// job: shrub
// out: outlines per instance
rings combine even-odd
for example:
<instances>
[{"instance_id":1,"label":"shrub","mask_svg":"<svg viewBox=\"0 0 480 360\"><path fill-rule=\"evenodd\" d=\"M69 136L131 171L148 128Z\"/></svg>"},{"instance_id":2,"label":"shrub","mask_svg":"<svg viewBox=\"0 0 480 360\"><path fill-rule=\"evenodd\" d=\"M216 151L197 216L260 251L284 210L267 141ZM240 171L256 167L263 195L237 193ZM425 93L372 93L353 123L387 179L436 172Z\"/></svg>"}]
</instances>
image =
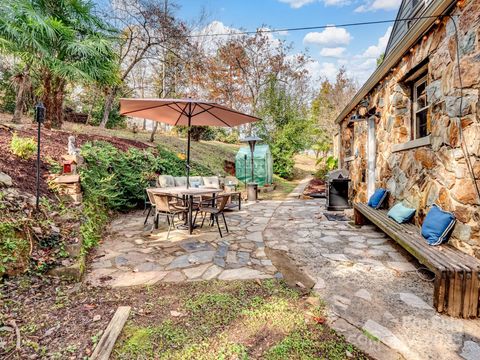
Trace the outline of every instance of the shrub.
<instances>
[{"instance_id":1,"label":"shrub","mask_svg":"<svg viewBox=\"0 0 480 360\"><path fill-rule=\"evenodd\" d=\"M125 152L119 150L109 143L97 141L87 143L80 149L86 165L80 168L80 172L82 180L82 185L86 199L91 199L96 203L103 204L107 209L116 210L125 210L143 203L145 196L145 190L148 186L154 174L168 174L174 176L180 176L185 174L185 161L181 159L174 153L159 146L156 150L140 150L136 148L132 148ZM207 168L198 164L192 164L191 174L211 175L213 173Z\"/></svg>"},{"instance_id":2,"label":"shrub","mask_svg":"<svg viewBox=\"0 0 480 360\"><path fill-rule=\"evenodd\" d=\"M338 164L338 159L332 156L330 156L326 159L320 159L317 161L317 165L320 165L318 170L316 171L315 176L316 178L324 180L329 172L334 170L337 168Z\"/></svg>"},{"instance_id":3,"label":"shrub","mask_svg":"<svg viewBox=\"0 0 480 360\"><path fill-rule=\"evenodd\" d=\"M80 232L83 241L82 246L82 251L85 253L92 248L96 246L101 238L102 230L106 224L108 220L108 213L104 206L101 205L90 200L91 201L85 201L84 205L83 214L84 218L80 227Z\"/></svg>"},{"instance_id":4,"label":"shrub","mask_svg":"<svg viewBox=\"0 0 480 360\"><path fill-rule=\"evenodd\" d=\"M32 157L36 152L37 144L33 138L24 138L20 137L15 133L14 133L10 144L10 148L12 153L17 156L23 159L28 159Z\"/></svg>"},{"instance_id":5,"label":"shrub","mask_svg":"<svg viewBox=\"0 0 480 360\"><path fill-rule=\"evenodd\" d=\"M27 243L24 239L20 238L16 235L16 231L14 223L9 222L1 222L0 225L0 276L2 275L10 269L17 267L21 267L22 262L20 258L24 257L27 249Z\"/></svg>"}]
</instances>

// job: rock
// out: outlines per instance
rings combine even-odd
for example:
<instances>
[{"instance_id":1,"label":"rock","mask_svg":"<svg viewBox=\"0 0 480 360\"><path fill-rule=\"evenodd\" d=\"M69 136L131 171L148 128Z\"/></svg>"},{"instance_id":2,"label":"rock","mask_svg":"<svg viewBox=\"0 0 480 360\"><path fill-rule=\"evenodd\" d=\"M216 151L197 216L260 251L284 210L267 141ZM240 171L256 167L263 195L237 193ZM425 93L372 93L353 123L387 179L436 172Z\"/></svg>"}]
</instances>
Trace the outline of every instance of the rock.
<instances>
[{"instance_id":1,"label":"rock","mask_svg":"<svg viewBox=\"0 0 480 360\"><path fill-rule=\"evenodd\" d=\"M201 277L204 272L210 267L210 264L205 264L192 268L184 269L183 271L185 275L186 275L188 279L193 279Z\"/></svg>"},{"instance_id":2,"label":"rock","mask_svg":"<svg viewBox=\"0 0 480 360\"><path fill-rule=\"evenodd\" d=\"M416 268L411 264L407 262L387 262L387 266L397 271L402 272L409 272L416 271Z\"/></svg>"},{"instance_id":3,"label":"rock","mask_svg":"<svg viewBox=\"0 0 480 360\"><path fill-rule=\"evenodd\" d=\"M350 260L343 254L324 254L322 253L321 255L326 258L330 260L337 261L343 261L345 262Z\"/></svg>"},{"instance_id":4,"label":"rock","mask_svg":"<svg viewBox=\"0 0 480 360\"><path fill-rule=\"evenodd\" d=\"M164 277L162 281L165 282L181 282L185 281L186 277L179 271L173 271L171 272L170 272Z\"/></svg>"},{"instance_id":5,"label":"rock","mask_svg":"<svg viewBox=\"0 0 480 360\"><path fill-rule=\"evenodd\" d=\"M170 263L167 267L166 269L168 270L180 268L184 268L188 267L192 265L189 260L189 255L182 255L177 257L172 261Z\"/></svg>"},{"instance_id":6,"label":"rock","mask_svg":"<svg viewBox=\"0 0 480 360\"><path fill-rule=\"evenodd\" d=\"M434 152L425 148L420 148L415 151L415 152L414 156L416 161L420 162L424 168L431 169L436 165L436 161Z\"/></svg>"},{"instance_id":7,"label":"rock","mask_svg":"<svg viewBox=\"0 0 480 360\"><path fill-rule=\"evenodd\" d=\"M423 300L417 296L411 293L399 293L400 298L403 302L412 307L423 309L432 310L433 308Z\"/></svg>"},{"instance_id":8,"label":"rock","mask_svg":"<svg viewBox=\"0 0 480 360\"><path fill-rule=\"evenodd\" d=\"M162 268L158 265L152 262L146 262L139 265L135 268L136 271L141 272L145 272L158 270L162 270Z\"/></svg>"},{"instance_id":9,"label":"rock","mask_svg":"<svg viewBox=\"0 0 480 360\"><path fill-rule=\"evenodd\" d=\"M134 242L135 244L140 245L144 244L144 240L140 239L135 239Z\"/></svg>"},{"instance_id":10,"label":"rock","mask_svg":"<svg viewBox=\"0 0 480 360\"><path fill-rule=\"evenodd\" d=\"M228 269L223 271L218 278L220 280L240 280L261 279L270 278L271 276L265 274L257 270L252 269L244 267L243 268L233 269Z\"/></svg>"},{"instance_id":11,"label":"rock","mask_svg":"<svg viewBox=\"0 0 480 360\"><path fill-rule=\"evenodd\" d=\"M466 241L470 240L471 236L471 230L472 230L471 226L463 224L463 223L456 221L454 229L452 233L452 237L454 237L462 241Z\"/></svg>"},{"instance_id":12,"label":"rock","mask_svg":"<svg viewBox=\"0 0 480 360\"><path fill-rule=\"evenodd\" d=\"M461 357L466 360L478 360L480 352L480 346L477 342L466 340L468 341L465 341L462 348L462 352L460 354Z\"/></svg>"},{"instance_id":13,"label":"rock","mask_svg":"<svg viewBox=\"0 0 480 360\"><path fill-rule=\"evenodd\" d=\"M371 301L372 299L371 294L365 289L359 289L354 295L358 297L367 301Z\"/></svg>"},{"instance_id":14,"label":"rock","mask_svg":"<svg viewBox=\"0 0 480 360\"><path fill-rule=\"evenodd\" d=\"M454 199L463 204L475 205L479 204L478 198L473 182L470 178L461 178L463 179L458 179L455 185L452 190L452 195Z\"/></svg>"},{"instance_id":15,"label":"rock","mask_svg":"<svg viewBox=\"0 0 480 360\"><path fill-rule=\"evenodd\" d=\"M185 314L174 310L172 310L171 312L170 310L170 315L173 317L181 317L185 316Z\"/></svg>"},{"instance_id":16,"label":"rock","mask_svg":"<svg viewBox=\"0 0 480 360\"><path fill-rule=\"evenodd\" d=\"M120 287L127 287L139 285L152 285L163 279L168 273L164 271L151 271L149 272L121 272L113 279L111 284L113 288Z\"/></svg>"},{"instance_id":17,"label":"rock","mask_svg":"<svg viewBox=\"0 0 480 360\"><path fill-rule=\"evenodd\" d=\"M403 353L407 352L408 353L409 351L405 344L394 335L390 330L374 321L370 319L365 322L363 329L369 333L377 338L391 348L399 351Z\"/></svg>"},{"instance_id":18,"label":"rock","mask_svg":"<svg viewBox=\"0 0 480 360\"><path fill-rule=\"evenodd\" d=\"M215 251L211 250L206 250L208 251L200 251L193 253L188 257L188 261L192 264L203 264L212 261L215 254Z\"/></svg>"},{"instance_id":19,"label":"rock","mask_svg":"<svg viewBox=\"0 0 480 360\"><path fill-rule=\"evenodd\" d=\"M222 268L214 264L215 265L212 265L203 273L202 278L205 280L210 280L215 278L222 272Z\"/></svg>"},{"instance_id":20,"label":"rock","mask_svg":"<svg viewBox=\"0 0 480 360\"><path fill-rule=\"evenodd\" d=\"M93 321L96 322L100 320L101 319L101 315L96 315L93 317Z\"/></svg>"},{"instance_id":21,"label":"rock","mask_svg":"<svg viewBox=\"0 0 480 360\"><path fill-rule=\"evenodd\" d=\"M10 187L13 185L12 180L10 176L2 172L0 172L0 187Z\"/></svg>"}]
</instances>

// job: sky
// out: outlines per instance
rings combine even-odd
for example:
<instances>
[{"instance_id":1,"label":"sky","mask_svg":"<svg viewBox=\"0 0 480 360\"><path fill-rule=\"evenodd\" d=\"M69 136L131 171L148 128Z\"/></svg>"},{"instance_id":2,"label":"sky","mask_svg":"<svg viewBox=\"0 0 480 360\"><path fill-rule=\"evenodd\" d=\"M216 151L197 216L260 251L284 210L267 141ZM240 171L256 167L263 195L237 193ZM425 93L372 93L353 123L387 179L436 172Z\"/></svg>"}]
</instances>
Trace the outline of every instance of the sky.
<instances>
[{"instance_id":1,"label":"sky","mask_svg":"<svg viewBox=\"0 0 480 360\"><path fill-rule=\"evenodd\" d=\"M231 28L251 31L263 27L276 29L351 23L395 19L401 0L175 0L180 7L178 16L190 23L195 23L202 11L206 14L205 24L211 32L222 33ZM312 31L291 31L273 36L293 44L293 53L307 52L313 60L308 66L313 79L324 77L333 80L339 68L344 66L350 76L356 79L360 85L367 80L376 67L376 59L385 49L391 29L391 23L353 27L338 27Z\"/></svg>"}]
</instances>

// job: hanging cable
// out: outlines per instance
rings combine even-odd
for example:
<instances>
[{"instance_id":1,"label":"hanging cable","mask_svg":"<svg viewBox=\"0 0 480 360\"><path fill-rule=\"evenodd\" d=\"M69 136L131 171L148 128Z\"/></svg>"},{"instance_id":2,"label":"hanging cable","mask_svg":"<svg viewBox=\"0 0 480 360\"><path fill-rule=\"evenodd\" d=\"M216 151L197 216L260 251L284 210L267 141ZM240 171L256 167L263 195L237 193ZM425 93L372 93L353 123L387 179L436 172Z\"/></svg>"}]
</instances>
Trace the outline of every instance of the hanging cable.
<instances>
[{"instance_id":1,"label":"hanging cable","mask_svg":"<svg viewBox=\"0 0 480 360\"><path fill-rule=\"evenodd\" d=\"M260 28L254 31L244 31L223 33L203 34L193 34L183 36L186 38L212 37L221 36L227 36L250 35L260 33L266 33L289 32L299 31L316 30L320 30L329 28L344 27L350 27L381 24L401 22L406 21L435 18L439 17L435 15L430 16L420 16L405 18L362 22L351 23L322 25L305 27L284 28L280 29L270 29Z\"/></svg>"}]
</instances>

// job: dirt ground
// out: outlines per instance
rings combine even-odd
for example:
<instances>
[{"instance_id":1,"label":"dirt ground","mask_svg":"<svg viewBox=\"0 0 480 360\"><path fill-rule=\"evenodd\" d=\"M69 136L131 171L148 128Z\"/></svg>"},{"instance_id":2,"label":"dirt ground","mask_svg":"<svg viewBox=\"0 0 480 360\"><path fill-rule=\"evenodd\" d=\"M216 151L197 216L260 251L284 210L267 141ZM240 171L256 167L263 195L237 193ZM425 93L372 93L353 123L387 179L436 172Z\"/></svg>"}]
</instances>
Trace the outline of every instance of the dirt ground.
<instances>
[{"instance_id":1,"label":"dirt ground","mask_svg":"<svg viewBox=\"0 0 480 360\"><path fill-rule=\"evenodd\" d=\"M139 141L97 135L81 134L72 134L72 132L60 130L48 130L42 127L41 132L41 178L40 191L42 196L52 196L45 178L51 165L48 162L60 162L61 156L67 154L68 136L75 135L76 139L76 146L79 147L87 141L100 140L109 142L119 149L124 150L128 149L129 147L148 148L149 145ZM10 150L10 145L11 139L14 133L21 137L37 139L37 128L32 124L24 124L16 126L4 125L0 124L0 152L2 155L0 158L0 170L11 176L14 186L20 188L24 191L33 194L35 193L36 159L36 155L29 159L24 160L12 154Z\"/></svg>"},{"instance_id":2,"label":"dirt ground","mask_svg":"<svg viewBox=\"0 0 480 360\"><path fill-rule=\"evenodd\" d=\"M166 284L118 289L93 288L84 283L68 284L52 279L27 277L4 283L0 288L0 336L0 359L84 359L90 355L118 306L129 305L132 309L128 320L112 354L114 359L259 359L278 359L317 358L340 359L349 358L364 359L368 358L325 325L322 304L319 298L304 296L275 280L222 282L216 281L181 284ZM18 350L14 349L18 338L20 342Z\"/></svg>"}]
</instances>

